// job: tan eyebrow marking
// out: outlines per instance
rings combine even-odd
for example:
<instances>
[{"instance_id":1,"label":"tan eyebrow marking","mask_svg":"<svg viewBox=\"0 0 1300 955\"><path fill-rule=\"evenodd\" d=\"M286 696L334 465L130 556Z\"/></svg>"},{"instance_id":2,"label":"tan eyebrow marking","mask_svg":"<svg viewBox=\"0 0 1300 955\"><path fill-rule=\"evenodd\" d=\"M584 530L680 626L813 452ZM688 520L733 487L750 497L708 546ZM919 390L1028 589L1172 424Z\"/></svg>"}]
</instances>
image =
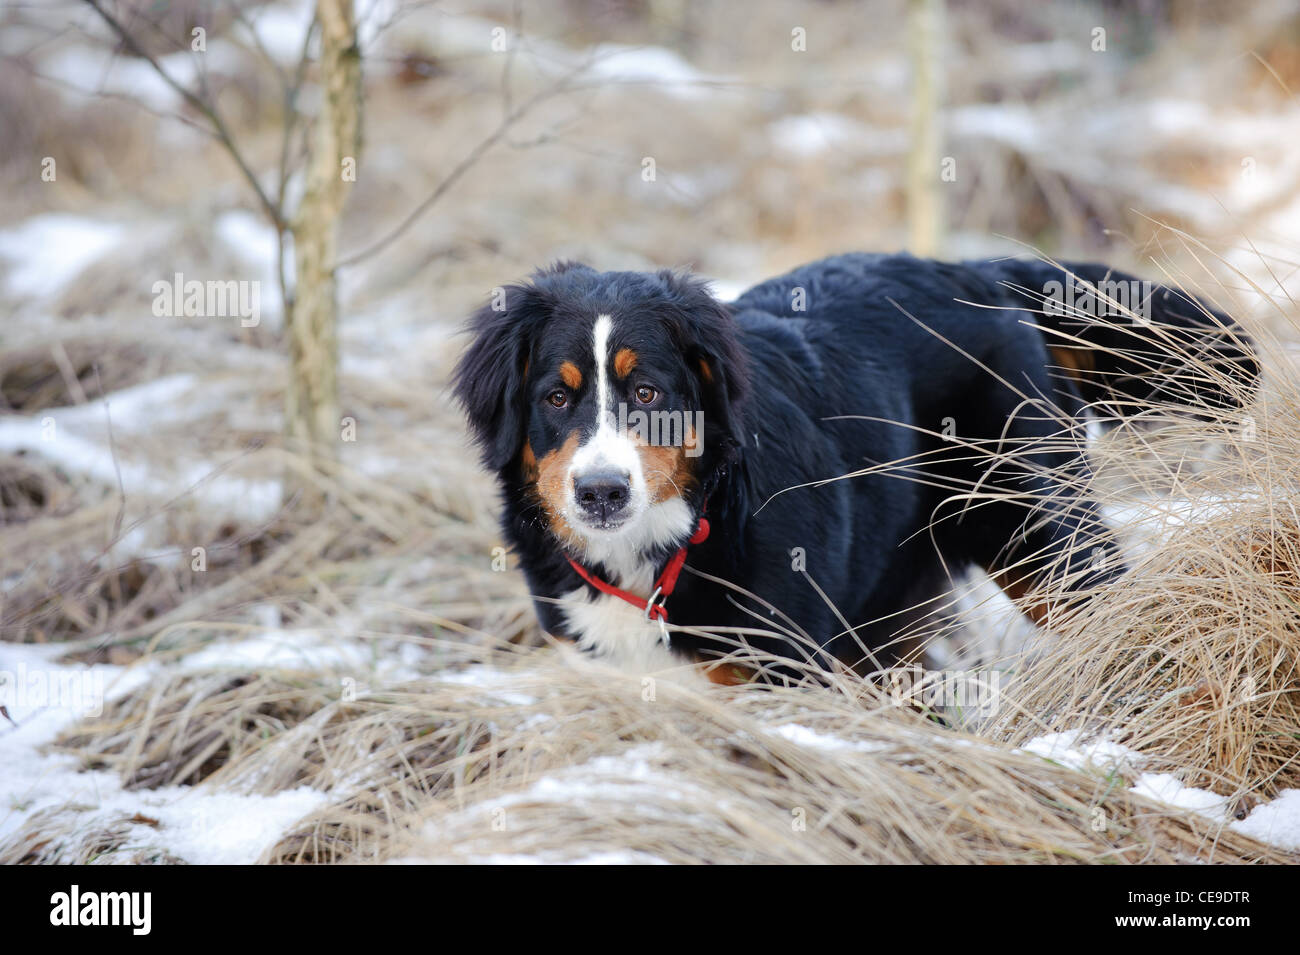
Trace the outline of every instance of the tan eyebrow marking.
<instances>
[{"instance_id":1,"label":"tan eyebrow marking","mask_svg":"<svg viewBox=\"0 0 1300 955\"><path fill-rule=\"evenodd\" d=\"M583 377L581 372L575 364L569 361L565 361L560 366L559 370L560 376L565 385L573 391L577 391L581 386Z\"/></svg>"},{"instance_id":2,"label":"tan eyebrow marking","mask_svg":"<svg viewBox=\"0 0 1300 955\"><path fill-rule=\"evenodd\" d=\"M619 378L626 378L637 365L637 355L631 348L623 348L616 353L613 366L616 374Z\"/></svg>"}]
</instances>

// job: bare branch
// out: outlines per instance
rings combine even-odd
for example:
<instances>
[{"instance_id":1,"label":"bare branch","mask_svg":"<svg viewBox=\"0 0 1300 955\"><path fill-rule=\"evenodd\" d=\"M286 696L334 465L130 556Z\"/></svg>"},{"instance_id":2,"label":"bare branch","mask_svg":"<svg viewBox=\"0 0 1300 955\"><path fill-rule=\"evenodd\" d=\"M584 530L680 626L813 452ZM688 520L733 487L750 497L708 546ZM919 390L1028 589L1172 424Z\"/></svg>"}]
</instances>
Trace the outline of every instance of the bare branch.
<instances>
[{"instance_id":1,"label":"bare branch","mask_svg":"<svg viewBox=\"0 0 1300 955\"><path fill-rule=\"evenodd\" d=\"M572 69L550 86L538 92L518 106L508 111L498 126L467 153L438 184L430 194L423 200L389 233L358 252L336 262L334 268L339 269L353 266L385 249L408 230L419 218L440 200L463 175L471 169L485 153L505 138L510 130L521 121L539 104L569 90L571 80L589 69L591 61L585 61Z\"/></svg>"},{"instance_id":2,"label":"bare branch","mask_svg":"<svg viewBox=\"0 0 1300 955\"><path fill-rule=\"evenodd\" d=\"M269 53L255 27L255 23L248 18L244 10L236 0L226 0L226 4L236 22L243 26L259 56L266 62L275 73L280 82L282 90L287 93L289 88L289 79L284 70L276 59ZM308 34L310 35L311 29L309 25Z\"/></svg>"},{"instance_id":3,"label":"bare branch","mask_svg":"<svg viewBox=\"0 0 1300 955\"><path fill-rule=\"evenodd\" d=\"M20 56L0 56L34 79L79 96L124 102L158 119L177 122L204 134L211 135L211 130L193 119L182 114L161 111L152 107L137 97L128 94L101 89L90 89L77 85L59 77L49 75L36 70Z\"/></svg>"},{"instance_id":4,"label":"bare branch","mask_svg":"<svg viewBox=\"0 0 1300 955\"><path fill-rule=\"evenodd\" d=\"M191 106L202 114L211 125L213 133L236 163L244 177L254 191L263 209L279 231L286 228L281 209L267 194L236 144L227 126L213 105L174 79L149 52L145 50L131 32L97 0L84 0L105 22L118 37L129 52L147 62L161 79Z\"/></svg>"}]
</instances>

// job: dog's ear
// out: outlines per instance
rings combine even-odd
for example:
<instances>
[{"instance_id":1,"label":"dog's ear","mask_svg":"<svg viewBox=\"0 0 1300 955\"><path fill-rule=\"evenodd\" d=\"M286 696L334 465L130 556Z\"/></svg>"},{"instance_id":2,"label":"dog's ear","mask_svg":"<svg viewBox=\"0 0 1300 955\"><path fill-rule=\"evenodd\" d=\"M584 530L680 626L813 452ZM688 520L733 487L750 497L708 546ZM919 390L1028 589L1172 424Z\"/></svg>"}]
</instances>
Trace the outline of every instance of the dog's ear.
<instances>
[{"instance_id":1,"label":"dog's ear","mask_svg":"<svg viewBox=\"0 0 1300 955\"><path fill-rule=\"evenodd\" d=\"M537 289L530 285L508 285L495 290L490 302L477 311L468 321L467 329L473 337L470 346L458 363L453 374L454 395L465 410L472 435L480 448L484 464L491 470L499 471L506 467L521 450L527 426L526 378L528 362L535 330L544 317L545 308Z\"/></svg>"},{"instance_id":2,"label":"dog's ear","mask_svg":"<svg viewBox=\"0 0 1300 955\"><path fill-rule=\"evenodd\" d=\"M666 270L659 273L661 280L668 286L679 315L679 345L698 381L706 428L712 428L721 439L714 446L721 450L723 459L731 457L734 449L744 445L743 404L746 396L748 376L744 352L738 341L738 327L730 311L712 295L705 282L687 275Z\"/></svg>"}]
</instances>

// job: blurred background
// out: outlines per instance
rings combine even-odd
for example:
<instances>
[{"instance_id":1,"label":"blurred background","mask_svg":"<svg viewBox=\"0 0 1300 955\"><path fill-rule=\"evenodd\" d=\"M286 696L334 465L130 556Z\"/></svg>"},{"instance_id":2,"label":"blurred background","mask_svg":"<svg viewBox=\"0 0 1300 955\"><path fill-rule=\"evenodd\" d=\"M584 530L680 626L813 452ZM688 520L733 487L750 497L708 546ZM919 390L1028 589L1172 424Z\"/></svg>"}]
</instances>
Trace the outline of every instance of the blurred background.
<instances>
[{"instance_id":1,"label":"blurred background","mask_svg":"<svg viewBox=\"0 0 1300 955\"><path fill-rule=\"evenodd\" d=\"M535 638L526 598L498 550L491 483L479 472L445 388L462 318L496 288L560 257L618 270L682 265L709 277L722 297L802 262L844 250L909 250L951 258L1019 253L1103 260L1151 278L1213 285L1218 304L1290 337L1300 218L1299 12L1291 2L1084 2L597 0L470 2L358 0L353 13L340 42L309 0L7 0L0 20L0 509L5 637L25 642L70 641L91 659L127 659L169 625L310 623ZM180 293L192 284L231 286L230 302L188 310Z\"/></svg>"}]
</instances>

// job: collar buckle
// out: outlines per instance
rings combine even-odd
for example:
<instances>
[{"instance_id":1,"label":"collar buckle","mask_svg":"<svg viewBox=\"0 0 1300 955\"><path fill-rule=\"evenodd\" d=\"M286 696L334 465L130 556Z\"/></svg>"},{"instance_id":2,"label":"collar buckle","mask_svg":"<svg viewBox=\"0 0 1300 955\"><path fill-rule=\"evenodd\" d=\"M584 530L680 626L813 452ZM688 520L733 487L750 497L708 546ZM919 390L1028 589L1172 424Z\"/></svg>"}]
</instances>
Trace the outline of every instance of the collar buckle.
<instances>
[{"instance_id":1,"label":"collar buckle","mask_svg":"<svg viewBox=\"0 0 1300 955\"><path fill-rule=\"evenodd\" d=\"M646 600L643 615L646 620L657 619L663 621L666 617L666 603L667 595L663 594L663 588L660 584Z\"/></svg>"}]
</instances>

